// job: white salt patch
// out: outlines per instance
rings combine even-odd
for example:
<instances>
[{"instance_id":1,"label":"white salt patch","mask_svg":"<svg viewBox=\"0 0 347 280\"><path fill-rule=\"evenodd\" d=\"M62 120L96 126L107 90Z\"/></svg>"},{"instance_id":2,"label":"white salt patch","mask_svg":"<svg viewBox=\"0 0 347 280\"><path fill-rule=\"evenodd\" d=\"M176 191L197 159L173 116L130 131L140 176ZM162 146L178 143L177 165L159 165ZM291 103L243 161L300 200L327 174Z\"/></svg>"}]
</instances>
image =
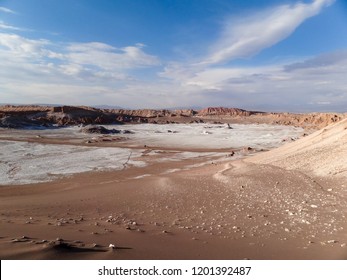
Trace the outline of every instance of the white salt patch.
<instances>
[{"instance_id":1,"label":"white salt patch","mask_svg":"<svg viewBox=\"0 0 347 280\"><path fill-rule=\"evenodd\" d=\"M166 124L162 125L156 124L137 124L133 125L111 125L106 128L125 129L135 132L135 134L129 134L126 136L135 143L150 146L175 147L180 148L209 148L213 149L224 148L241 148L247 146L255 148L263 148L268 149L278 147L284 139L293 138L297 138L303 133L303 129L289 126L258 124L246 124L248 125L236 124L232 125L233 129L228 129L227 125L211 124Z\"/></svg>"},{"instance_id":2,"label":"white salt patch","mask_svg":"<svg viewBox=\"0 0 347 280\"><path fill-rule=\"evenodd\" d=\"M145 174L138 176L132 178L135 179L140 179L145 177L152 176L149 174Z\"/></svg>"},{"instance_id":3,"label":"white salt patch","mask_svg":"<svg viewBox=\"0 0 347 280\"><path fill-rule=\"evenodd\" d=\"M181 161L186 159L190 159L207 158L215 156L221 156L225 154L226 153L221 153L203 152L178 152L174 154L169 154L164 158L157 159L158 162L177 161Z\"/></svg>"},{"instance_id":4,"label":"white salt patch","mask_svg":"<svg viewBox=\"0 0 347 280\"><path fill-rule=\"evenodd\" d=\"M169 174L174 173L185 169L179 169L175 168L173 169L169 169L166 171L160 174L166 175L164 174Z\"/></svg>"},{"instance_id":5,"label":"white salt patch","mask_svg":"<svg viewBox=\"0 0 347 280\"><path fill-rule=\"evenodd\" d=\"M47 145L22 142L0 141L0 185L17 184L25 184L48 181L52 180L63 175L68 175L90 171L95 171L111 169L122 169L127 161L130 154L132 152L128 165L139 166L144 166L145 162L132 160L134 158L141 156L141 151L133 151L129 149L117 148L102 148L84 147L68 145Z\"/></svg>"}]
</instances>

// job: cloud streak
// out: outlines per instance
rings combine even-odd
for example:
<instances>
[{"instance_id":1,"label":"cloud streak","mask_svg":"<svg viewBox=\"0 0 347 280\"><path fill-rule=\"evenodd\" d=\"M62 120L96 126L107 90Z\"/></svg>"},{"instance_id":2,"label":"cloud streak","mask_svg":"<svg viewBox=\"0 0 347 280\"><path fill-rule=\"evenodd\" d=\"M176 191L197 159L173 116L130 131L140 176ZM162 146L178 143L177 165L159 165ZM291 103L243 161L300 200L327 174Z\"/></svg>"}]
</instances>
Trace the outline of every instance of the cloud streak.
<instances>
[{"instance_id":1,"label":"cloud streak","mask_svg":"<svg viewBox=\"0 0 347 280\"><path fill-rule=\"evenodd\" d=\"M0 7L0 12L8 13L12 14L16 14L16 12L8 8L4 7Z\"/></svg>"},{"instance_id":2,"label":"cloud streak","mask_svg":"<svg viewBox=\"0 0 347 280\"><path fill-rule=\"evenodd\" d=\"M323 8L332 4L335 0L316 0L309 4L299 3L292 5L283 5L249 16L236 20L233 18L226 21L221 37L211 48L210 54L204 59L200 63L205 65L225 63L234 59L250 57L258 53L264 49L272 46L291 35L305 20L320 13Z\"/></svg>"},{"instance_id":3,"label":"cloud streak","mask_svg":"<svg viewBox=\"0 0 347 280\"><path fill-rule=\"evenodd\" d=\"M18 27L12 26L7 24L2 21L0 21L0 29L15 31L24 31L24 29Z\"/></svg>"}]
</instances>

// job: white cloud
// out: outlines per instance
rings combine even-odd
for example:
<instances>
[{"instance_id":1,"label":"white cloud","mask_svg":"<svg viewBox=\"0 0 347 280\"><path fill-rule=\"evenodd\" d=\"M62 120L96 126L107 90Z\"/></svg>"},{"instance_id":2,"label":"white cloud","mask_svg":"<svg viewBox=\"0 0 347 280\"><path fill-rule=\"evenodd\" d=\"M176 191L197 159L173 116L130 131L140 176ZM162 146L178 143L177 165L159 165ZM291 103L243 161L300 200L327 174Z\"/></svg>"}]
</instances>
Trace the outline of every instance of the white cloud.
<instances>
[{"instance_id":1,"label":"white cloud","mask_svg":"<svg viewBox=\"0 0 347 280\"><path fill-rule=\"evenodd\" d=\"M292 5L285 5L274 8L236 20L232 18L226 22L221 36L217 43L212 46L211 53L200 63L205 64L211 64L224 63L234 59L249 57L258 53L262 50L271 46L283 40L293 33L297 27L303 23L307 19L320 13L323 8L333 3L335 0L314 0L311 4L299 3Z\"/></svg>"},{"instance_id":2,"label":"white cloud","mask_svg":"<svg viewBox=\"0 0 347 280\"><path fill-rule=\"evenodd\" d=\"M95 42L80 44L72 44L67 47L68 52L66 55L66 59L72 63L83 65L93 65L105 70L140 68L158 65L160 62L157 57L147 54L142 49L143 45L138 44L134 46L129 46L122 48L116 48L106 44Z\"/></svg>"},{"instance_id":3,"label":"white cloud","mask_svg":"<svg viewBox=\"0 0 347 280\"><path fill-rule=\"evenodd\" d=\"M143 51L145 46L141 44L119 48L99 42L81 43L57 43L42 39L30 39L16 34L0 33L0 88L2 97L11 102L21 103L26 102L84 104L96 104L112 102L111 97L125 101L117 91L126 88L136 82L137 77L132 75L133 70L156 66L160 63L158 58Z\"/></svg>"},{"instance_id":4,"label":"white cloud","mask_svg":"<svg viewBox=\"0 0 347 280\"><path fill-rule=\"evenodd\" d=\"M2 54L12 55L16 57L43 57L46 51L46 47L51 43L47 40L34 40L25 38L15 34L0 33L0 49Z\"/></svg>"},{"instance_id":5,"label":"white cloud","mask_svg":"<svg viewBox=\"0 0 347 280\"><path fill-rule=\"evenodd\" d=\"M0 55L7 64L7 67L16 67L20 61L22 68L36 69L39 74L44 70L56 74L58 70L62 74L78 78L84 77L85 78L91 77L114 78L122 79L127 77L127 71L139 68L157 66L160 62L157 57L147 54L142 49L144 45L127 46L123 48L117 48L103 43L95 42L81 44L77 43L63 44L59 44L43 39L29 39L16 34L0 33Z\"/></svg>"},{"instance_id":6,"label":"white cloud","mask_svg":"<svg viewBox=\"0 0 347 280\"><path fill-rule=\"evenodd\" d=\"M7 24L2 21L0 21L0 29L10 30L15 31L20 31L24 30L24 29L13 26Z\"/></svg>"},{"instance_id":7,"label":"white cloud","mask_svg":"<svg viewBox=\"0 0 347 280\"><path fill-rule=\"evenodd\" d=\"M223 72L218 65L237 59L249 57L258 53L264 49L270 47L286 38L292 34L298 26L302 24L307 19L319 13L323 8L332 4L336 0L315 0L308 4L299 2L293 5L282 5L240 18L236 19L232 17L225 22L220 38L216 42L212 44L205 56L193 58L190 62L170 62L159 75L163 77L179 81L184 84L193 84L200 85L209 84L211 87L211 82L205 82L214 78L220 80L224 78L232 78L234 69L223 68Z\"/></svg>"},{"instance_id":8,"label":"white cloud","mask_svg":"<svg viewBox=\"0 0 347 280\"><path fill-rule=\"evenodd\" d=\"M16 14L16 12L8 8L4 7L0 7L0 12L8 13L12 14Z\"/></svg>"}]
</instances>

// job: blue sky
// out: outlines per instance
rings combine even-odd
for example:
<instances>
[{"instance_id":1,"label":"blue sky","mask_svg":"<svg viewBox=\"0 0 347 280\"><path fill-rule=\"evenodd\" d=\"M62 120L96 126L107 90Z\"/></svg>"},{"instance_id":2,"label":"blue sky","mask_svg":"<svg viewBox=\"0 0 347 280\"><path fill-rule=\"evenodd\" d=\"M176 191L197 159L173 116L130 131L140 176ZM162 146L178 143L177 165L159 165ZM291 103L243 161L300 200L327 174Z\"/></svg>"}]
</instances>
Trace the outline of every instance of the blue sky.
<instances>
[{"instance_id":1,"label":"blue sky","mask_svg":"<svg viewBox=\"0 0 347 280\"><path fill-rule=\"evenodd\" d=\"M347 0L308 0L304 1L288 0L140 0L125 1L91 0L34 0L28 1L0 0L0 103L38 103L84 105L112 105L130 108L155 108L225 106L257 110L304 112L309 111L347 111Z\"/></svg>"}]
</instances>

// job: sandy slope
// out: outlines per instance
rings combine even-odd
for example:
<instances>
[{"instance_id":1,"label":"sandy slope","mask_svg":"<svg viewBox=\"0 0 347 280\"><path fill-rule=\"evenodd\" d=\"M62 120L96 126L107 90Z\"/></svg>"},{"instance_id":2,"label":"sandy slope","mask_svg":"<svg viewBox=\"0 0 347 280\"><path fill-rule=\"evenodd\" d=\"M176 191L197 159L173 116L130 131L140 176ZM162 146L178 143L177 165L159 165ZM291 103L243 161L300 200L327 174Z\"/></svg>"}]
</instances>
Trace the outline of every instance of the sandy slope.
<instances>
[{"instance_id":1,"label":"sandy slope","mask_svg":"<svg viewBox=\"0 0 347 280\"><path fill-rule=\"evenodd\" d=\"M331 176L347 179L347 118L335 124L332 124L308 136L297 141L283 146L265 153L260 154L247 160L249 162L265 164L270 164L292 170L297 169L317 175L322 176Z\"/></svg>"}]
</instances>

